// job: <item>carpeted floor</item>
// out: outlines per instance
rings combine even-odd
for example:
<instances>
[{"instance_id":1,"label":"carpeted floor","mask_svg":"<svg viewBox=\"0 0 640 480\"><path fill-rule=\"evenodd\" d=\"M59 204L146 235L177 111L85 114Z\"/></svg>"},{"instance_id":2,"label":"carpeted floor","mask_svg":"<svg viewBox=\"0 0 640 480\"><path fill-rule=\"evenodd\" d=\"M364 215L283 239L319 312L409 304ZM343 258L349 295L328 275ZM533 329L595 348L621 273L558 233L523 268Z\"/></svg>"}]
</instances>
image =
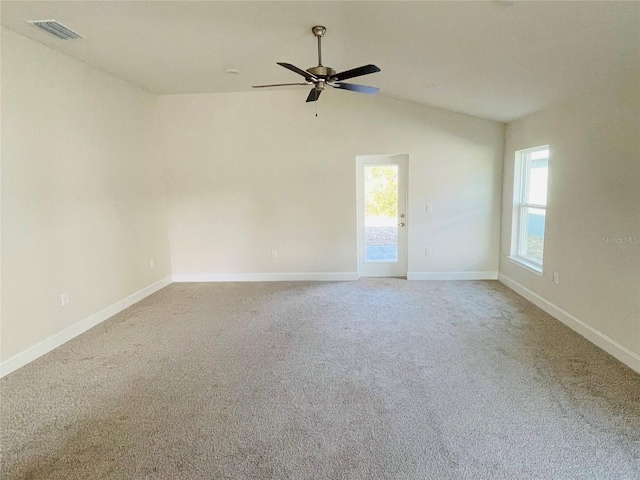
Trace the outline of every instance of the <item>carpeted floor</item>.
<instances>
[{"instance_id":1,"label":"carpeted floor","mask_svg":"<svg viewBox=\"0 0 640 480\"><path fill-rule=\"evenodd\" d=\"M497 282L411 282L395 279L375 279L341 283L265 283L173 284L53 352L1 380L2 479L461 479L640 479L640 376Z\"/></svg>"}]
</instances>

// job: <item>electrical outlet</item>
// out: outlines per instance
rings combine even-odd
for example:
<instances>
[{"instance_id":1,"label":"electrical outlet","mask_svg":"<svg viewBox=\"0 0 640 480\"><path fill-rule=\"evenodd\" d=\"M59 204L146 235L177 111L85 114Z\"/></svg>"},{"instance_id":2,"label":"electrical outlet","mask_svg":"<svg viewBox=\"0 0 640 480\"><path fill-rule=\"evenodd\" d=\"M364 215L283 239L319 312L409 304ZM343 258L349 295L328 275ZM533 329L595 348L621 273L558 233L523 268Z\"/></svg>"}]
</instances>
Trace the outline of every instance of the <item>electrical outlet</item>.
<instances>
[{"instance_id":1,"label":"electrical outlet","mask_svg":"<svg viewBox=\"0 0 640 480\"><path fill-rule=\"evenodd\" d=\"M65 306L69 304L69 294L67 293L62 293L61 296L61 300L62 306Z\"/></svg>"},{"instance_id":2,"label":"electrical outlet","mask_svg":"<svg viewBox=\"0 0 640 480\"><path fill-rule=\"evenodd\" d=\"M426 213L432 213L433 209L433 205L431 204L427 204L426 207Z\"/></svg>"},{"instance_id":3,"label":"electrical outlet","mask_svg":"<svg viewBox=\"0 0 640 480\"><path fill-rule=\"evenodd\" d=\"M433 254L432 247L426 247L425 250L425 256L432 256Z\"/></svg>"},{"instance_id":4,"label":"electrical outlet","mask_svg":"<svg viewBox=\"0 0 640 480\"><path fill-rule=\"evenodd\" d=\"M272 250L271 253L271 258L273 259L277 259L278 257L278 252L276 250Z\"/></svg>"},{"instance_id":5,"label":"electrical outlet","mask_svg":"<svg viewBox=\"0 0 640 480\"><path fill-rule=\"evenodd\" d=\"M150 264L150 268L153 269L155 265L154 259L150 259L149 264Z\"/></svg>"},{"instance_id":6,"label":"electrical outlet","mask_svg":"<svg viewBox=\"0 0 640 480\"><path fill-rule=\"evenodd\" d=\"M559 284L559 274L558 272L554 272L553 275L553 283L555 284Z\"/></svg>"}]
</instances>

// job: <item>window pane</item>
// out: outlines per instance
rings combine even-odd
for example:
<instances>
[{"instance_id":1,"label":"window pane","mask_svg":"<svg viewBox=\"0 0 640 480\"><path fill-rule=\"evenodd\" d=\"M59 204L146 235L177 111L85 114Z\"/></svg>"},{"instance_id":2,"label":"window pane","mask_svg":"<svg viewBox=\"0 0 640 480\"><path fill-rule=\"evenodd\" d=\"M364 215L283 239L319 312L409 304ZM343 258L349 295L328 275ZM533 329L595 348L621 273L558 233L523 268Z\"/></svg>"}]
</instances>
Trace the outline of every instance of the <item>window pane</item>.
<instances>
[{"instance_id":1,"label":"window pane","mask_svg":"<svg viewBox=\"0 0 640 480\"><path fill-rule=\"evenodd\" d=\"M523 207L521 216L522 222L522 235L520 247L520 255L536 262L542 264L543 254L543 245L544 239L546 210Z\"/></svg>"},{"instance_id":2,"label":"window pane","mask_svg":"<svg viewBox=\"0 0 640 480\"><path fill-rule=\"evenodd\" d=\"M547 159L548 159L549 152L548 148L544 150L539 150L533 151L530 153L530 157L532 160Z\"/></svg>"},{"instance_id":3,"label":"window pane","mask_svg":"<svg viewBox=\"0 0 640 480\"><path fill-rule=\"evenodd\" d=\"M387 166L365 166L365 261L382 262L398 262L397 240L398 234L397 204L398 196L397 186L398 174L398 165Z\"/></svg>"},{"instance_id":4,"label":"window pane","mask_svg":"<svg viewBox=\"0 0 640 480\"><path fill-rule=\"evenodd\" d=\"M528 188L529 198L525 200L529 203L541 205L546 205L547 193L548 165L548 158L540 159L533 159L533 153L532 158L528 163L529 167L528 183Z\"/></svg>"}]
</instances>

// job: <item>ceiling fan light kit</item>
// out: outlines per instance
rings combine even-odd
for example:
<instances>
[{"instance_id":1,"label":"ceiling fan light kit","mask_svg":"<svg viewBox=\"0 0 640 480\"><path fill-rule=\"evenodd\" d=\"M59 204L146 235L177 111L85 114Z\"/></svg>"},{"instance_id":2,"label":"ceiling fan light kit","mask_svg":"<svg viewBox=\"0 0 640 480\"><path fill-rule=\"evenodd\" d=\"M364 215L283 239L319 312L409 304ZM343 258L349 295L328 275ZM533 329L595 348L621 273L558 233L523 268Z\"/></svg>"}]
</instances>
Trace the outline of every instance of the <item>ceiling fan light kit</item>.
<instances>
[{"instance_id":1,"label":"ceiling fan light kit","mask_svg":"<svg viewBox=\"0 0 640 480\"><path fill-rule=\"evenodd\" d=\"M300 85L312 85L313 87L308 96L306 102L314 102L318 100L323 90L328 86L335 88L369 94L374 94L378 92L380 88L348 83L341 83L345 80L373 73L379 72L380 68L371 64L338 73L333 68L322 65L322 55L321 40L327 29L323 26L314 26L311 30L314 35L317 39L318 49L318 65L307 69L303 70L291 64L282 62L276 62L281 66L290 70L304 77L304 83L273 84L269 85L261 85L253 86L253 88L261 88Z\"/></svg>"}]
</instances>

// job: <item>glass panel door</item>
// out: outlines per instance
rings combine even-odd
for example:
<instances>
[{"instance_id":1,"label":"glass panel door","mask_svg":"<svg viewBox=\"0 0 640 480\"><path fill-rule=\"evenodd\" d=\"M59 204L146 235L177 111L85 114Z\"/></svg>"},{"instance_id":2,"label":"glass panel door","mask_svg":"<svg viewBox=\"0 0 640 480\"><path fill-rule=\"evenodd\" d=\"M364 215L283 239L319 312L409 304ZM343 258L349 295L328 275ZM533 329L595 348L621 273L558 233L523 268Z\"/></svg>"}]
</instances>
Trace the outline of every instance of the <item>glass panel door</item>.
<instances>
[{"instance_id":1,"label":"glass panel door","mask_svg":"<svg viewBox=\"0 0 640 480\"><path fill-rule=\"evenodd\" d=\"M357 158L358 178L358 271L360 276L382 276L405 277L407 268L406 237L407 224L406 211L406 181L407 155L395 155L391 156L366 156Z\"/></svg>"}]
</instances>

